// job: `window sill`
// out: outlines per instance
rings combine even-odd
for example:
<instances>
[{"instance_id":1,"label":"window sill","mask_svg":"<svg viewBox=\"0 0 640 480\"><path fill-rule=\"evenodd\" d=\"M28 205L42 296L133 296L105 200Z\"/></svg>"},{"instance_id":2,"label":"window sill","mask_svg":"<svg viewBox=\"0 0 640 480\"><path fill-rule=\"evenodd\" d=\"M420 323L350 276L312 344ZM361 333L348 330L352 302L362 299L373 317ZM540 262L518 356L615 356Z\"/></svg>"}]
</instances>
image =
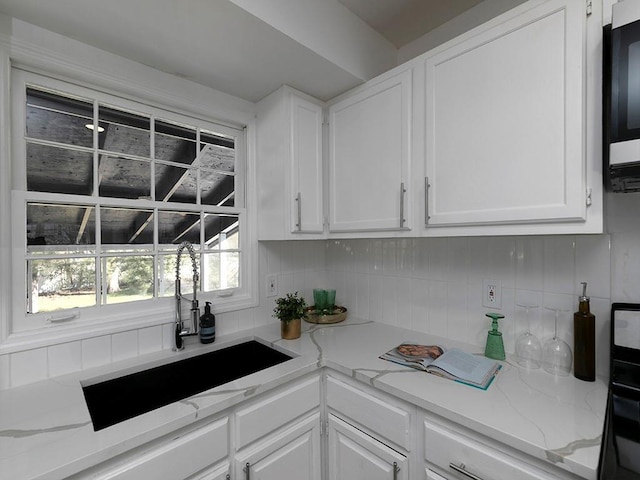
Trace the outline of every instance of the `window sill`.
<instances>
[{"instance_id":1,"label":"window sill","mask_svg":"<svg viewBox=\"0 0 640 480\"><path fill-rule=\"evenodd\" d=\"M0 343L0 355L8 354L70 342L82 340L129 331L168 324L174 322L174 306L172 298L162 299L152 308L137 308L135 312L130 311L124 314L120 311L110 312L102 317L98 325L89 320L74 320L61 324L50 324L41 329L12 333ZM246 294L228 297L200 298L201 311L205 301L211 301L214 307L213 311L215 315L258 306L258 301Z\"/></svg>"}]
</instances>

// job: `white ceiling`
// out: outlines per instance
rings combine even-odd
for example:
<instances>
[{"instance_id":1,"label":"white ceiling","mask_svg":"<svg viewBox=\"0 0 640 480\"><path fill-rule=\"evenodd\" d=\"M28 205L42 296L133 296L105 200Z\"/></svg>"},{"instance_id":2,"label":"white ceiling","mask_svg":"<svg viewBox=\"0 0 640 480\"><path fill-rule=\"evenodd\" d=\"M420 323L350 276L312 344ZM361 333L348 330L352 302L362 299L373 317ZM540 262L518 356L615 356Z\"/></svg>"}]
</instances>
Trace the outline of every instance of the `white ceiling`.
<instances>
[{"instance_id":1,"label":"white ceiling","mask_svg":"<svg viewBox=\"0 0 640 480\"><path fill-rule=\"evenodd\" d=\"M480 0L337 0L282 0L258 0L169 0L0 0L0 13L13 17L107 51L250 101L257 101L283 84L287 84L323 100L327 100L368 79L389 67L389 52L393 52L393 61L397 61L397 48L480 2ZM350 10L356 15L347 22L334 22L330 25L313 18L301 19L294 16L315 10L347 18ZM291 29L282 28L283 23L277 24L282 12L272 10L261 16L258 11L266 5L286 7ZM366 51L380 55L380 63L370 58L371 69L364 68L353 60ZM352 41L352 57L340 56L341 45L333 45L333 54L321 44L342 42L348 54L345 42ZM306 27L295 32L296 23ZM317 32L299 31L315 28Z\"/></svg>"}]
</instances>

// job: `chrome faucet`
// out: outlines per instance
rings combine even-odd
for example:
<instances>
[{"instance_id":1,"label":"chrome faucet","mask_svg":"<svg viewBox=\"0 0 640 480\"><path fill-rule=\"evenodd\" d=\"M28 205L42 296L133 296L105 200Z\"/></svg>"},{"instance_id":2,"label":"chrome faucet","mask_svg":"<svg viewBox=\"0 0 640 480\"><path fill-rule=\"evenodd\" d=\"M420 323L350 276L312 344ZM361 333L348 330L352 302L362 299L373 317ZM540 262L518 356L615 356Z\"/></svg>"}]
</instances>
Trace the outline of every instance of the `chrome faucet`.
<instances>
[{"instance_id":1,"label":"chrome faucet","mask_svg":"<svg viewBox=\"0 0 640 480\"><path fill-rule=\"evenodd\" d=\"M175 351L182 350L184 347L183 337L187 336L198 335L198 326L200 315L199 307L197 298L198 278L199 280L196 256L193 246L190 242L185 241L180 244L177 251L176 266L175 293L175 331L173 349ZM182 320L181 301L186 298L181 294L181 278L180 274L181 254L184 249L187 249L192 262L193 274L193 297L191 301L190 317L191 323L190 327L185 327Z\"/></svg>"}]
</instances>

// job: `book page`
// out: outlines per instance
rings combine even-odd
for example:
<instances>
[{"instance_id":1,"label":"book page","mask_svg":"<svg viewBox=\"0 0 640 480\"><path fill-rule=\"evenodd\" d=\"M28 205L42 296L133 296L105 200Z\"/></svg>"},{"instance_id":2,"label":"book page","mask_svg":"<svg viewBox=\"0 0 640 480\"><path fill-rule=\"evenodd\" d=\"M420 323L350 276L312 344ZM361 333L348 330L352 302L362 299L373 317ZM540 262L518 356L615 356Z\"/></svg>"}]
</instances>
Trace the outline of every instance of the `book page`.
<instances>
[{"instance_id":1,"label":"book page","mask_svg":"<svg viewBox=\"0 0 640 480\"><path fill-rule=\"evenodd\" d=\"M444 352L443 348L437 345L422 345L405 342L393 349L380 356L380 358L415 368L423 370Z\"/></svg>"},{"instance_id":2,"label":"book page","mask_svg":"<svg viewBox=\"0 0 640 480\"><path fill-rule=\"evenodd\" d=\"M484 357L474 356L457 349L450 349L442 356L433 362L432 366L436 366L454 376L464 380L479 384L483 383L488 373L494 369L495 362Z\"/></svg>"}]
</instances>

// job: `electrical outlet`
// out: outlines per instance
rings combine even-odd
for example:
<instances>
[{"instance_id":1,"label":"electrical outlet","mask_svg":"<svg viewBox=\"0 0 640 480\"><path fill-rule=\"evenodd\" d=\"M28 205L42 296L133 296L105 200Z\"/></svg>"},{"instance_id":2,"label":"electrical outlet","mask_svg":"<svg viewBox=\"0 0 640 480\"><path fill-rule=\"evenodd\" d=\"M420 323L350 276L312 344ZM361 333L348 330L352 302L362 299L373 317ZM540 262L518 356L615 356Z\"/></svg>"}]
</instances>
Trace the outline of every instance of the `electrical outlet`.
<instances>
[{"instance_id":1,"label":"electrical outlet","mask_svg":"<svg viewBox=\"0 0 640 480\"><path fill-rule=\"evenodd\" d=\"M266 277L267 282L266 295L268 297L272 297L276 296L278 291L277 280L277 275L273 274L271 274Z\"/></svg>"},{"instance_id":2,"label":"electrical outlet","mask_svg":"<svg viewBox=\"0 0 640 480\"><path fill-rule=\"evenodd\" d=\"M501 309L501 284L498 280L485 279L483 282L483 290L482 294L483 298L483 306L488 308L497 309Z\"/></svg>"}]
</instances>

